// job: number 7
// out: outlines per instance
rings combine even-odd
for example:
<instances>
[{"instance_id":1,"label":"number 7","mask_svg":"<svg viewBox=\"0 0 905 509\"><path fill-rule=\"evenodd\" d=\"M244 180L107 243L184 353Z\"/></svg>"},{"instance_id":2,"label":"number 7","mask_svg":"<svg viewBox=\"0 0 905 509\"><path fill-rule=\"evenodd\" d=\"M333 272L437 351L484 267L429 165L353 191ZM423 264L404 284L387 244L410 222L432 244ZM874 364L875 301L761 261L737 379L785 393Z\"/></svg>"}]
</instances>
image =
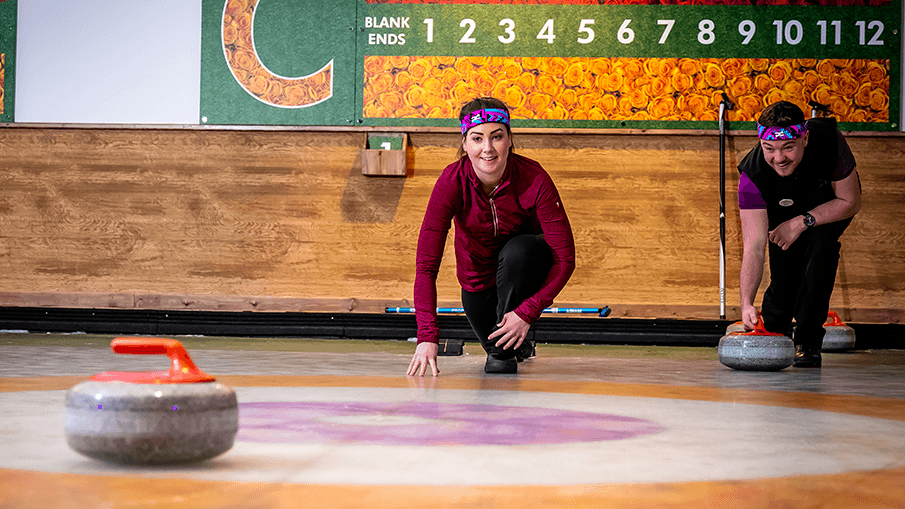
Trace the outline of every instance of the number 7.
<instances>
[{"instance_id":1,"label":"number 7","mask_svg":"<svg viewBox=\"0 0 905 509\"><path fill-rule=\"evenodd\" d=\"M658 20L657 23L659 25L666 26L659 40L658 44L663 44L666 42L667 38L671 31L675 23L675 20Z\"/></svg>"}]
</instances>

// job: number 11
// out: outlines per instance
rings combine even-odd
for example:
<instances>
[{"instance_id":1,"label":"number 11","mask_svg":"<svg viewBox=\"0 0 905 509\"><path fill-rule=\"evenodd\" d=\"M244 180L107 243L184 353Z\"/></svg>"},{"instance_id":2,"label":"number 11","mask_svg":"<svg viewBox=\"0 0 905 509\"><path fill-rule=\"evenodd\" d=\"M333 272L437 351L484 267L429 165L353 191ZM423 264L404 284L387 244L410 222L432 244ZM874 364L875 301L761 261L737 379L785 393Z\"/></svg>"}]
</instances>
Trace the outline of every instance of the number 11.
<instances>
[{"instance_id":1,"label":"number 11","mask_svg":"<svg viewBox=\"0 0 905 509\"><path fill-rule=\"evenodd\" d=\"M834 45L841 45L841 20L835 20L830 23L835 29ZM820 44L825 46L827 37L827 23L825 20L821 20L816 23L820 28Z\"/></svg>"}]
</instances>

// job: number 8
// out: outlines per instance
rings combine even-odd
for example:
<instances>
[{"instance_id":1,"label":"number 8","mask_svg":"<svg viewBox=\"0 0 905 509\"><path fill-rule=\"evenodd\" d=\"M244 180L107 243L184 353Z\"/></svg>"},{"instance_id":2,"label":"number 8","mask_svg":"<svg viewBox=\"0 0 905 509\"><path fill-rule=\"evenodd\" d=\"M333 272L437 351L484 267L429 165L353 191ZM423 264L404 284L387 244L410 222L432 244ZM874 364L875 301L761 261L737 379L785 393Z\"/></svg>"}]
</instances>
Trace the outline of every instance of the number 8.
<instances>
[{"instance_id":1,"label":"number 8","mask_svg":"<svg viewBox=\"0 0 905 509\"><path fill-rule=\"evenodd\" d=\"M713 43L715 40L715 35L713 31L715 27L714 22L708 19L705 19L700 21L698 26L700 31L698 35L698 41L702 44L708 45Z\"/></svg>"}]
</instances>

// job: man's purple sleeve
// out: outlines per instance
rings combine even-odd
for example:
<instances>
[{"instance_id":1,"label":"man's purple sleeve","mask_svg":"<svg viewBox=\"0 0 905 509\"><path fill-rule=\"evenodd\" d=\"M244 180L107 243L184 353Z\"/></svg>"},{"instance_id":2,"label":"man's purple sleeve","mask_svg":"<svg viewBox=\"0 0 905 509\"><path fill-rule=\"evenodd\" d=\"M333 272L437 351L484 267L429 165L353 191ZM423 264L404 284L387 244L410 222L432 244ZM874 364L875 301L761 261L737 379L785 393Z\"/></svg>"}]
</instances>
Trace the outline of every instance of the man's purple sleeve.
<instances>
[{"instance_id":1,"label":"man's purple sleeve","mask_svg":"<svg viewBox=\"0 0 905 509\"><path fill-rule=\"evenodd\" d=\"M745 173L741 173L739 181L738 192L739 209L765 209L767 205L760 192L756 186Z\"/></svg>"},{"instance_id":2,"label":"man's purple sleeve","mask_svg":"<svg viewBox=\"0 0 905 509\"><path fill-rule=\"evenodd\" d=\"M833 181L837 181L842 180L850 175L856 166L856 162L850 148L841 132L837 129L837 143L838 149L837 166L831 179Z\"/></svg>"}]
</instances>

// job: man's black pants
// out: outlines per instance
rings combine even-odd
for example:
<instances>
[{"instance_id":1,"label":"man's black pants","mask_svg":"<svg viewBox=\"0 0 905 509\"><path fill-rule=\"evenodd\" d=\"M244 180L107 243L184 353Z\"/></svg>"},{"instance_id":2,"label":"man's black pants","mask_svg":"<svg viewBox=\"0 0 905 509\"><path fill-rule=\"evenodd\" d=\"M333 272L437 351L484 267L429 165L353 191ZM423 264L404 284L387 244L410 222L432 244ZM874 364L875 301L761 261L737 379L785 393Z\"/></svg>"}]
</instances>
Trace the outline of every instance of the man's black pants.
<instances>
[{"instance_id":1,"label":"man's black pants","mask_svg":"<svg viewBox=\"0 0 905 509\"><path fill-rule=\"evenodd\" d=\"M792 318L796 323L794 344L820 350L825 332L823 325L827 318L830 298L833 290L840 253L839 238L851 222L850 218L840 221L808 228L785 252L774 243L769 243L770 285L764 294L762 312L765 328L769 331L790 335Z\"/></svg>"}]
</instances>

